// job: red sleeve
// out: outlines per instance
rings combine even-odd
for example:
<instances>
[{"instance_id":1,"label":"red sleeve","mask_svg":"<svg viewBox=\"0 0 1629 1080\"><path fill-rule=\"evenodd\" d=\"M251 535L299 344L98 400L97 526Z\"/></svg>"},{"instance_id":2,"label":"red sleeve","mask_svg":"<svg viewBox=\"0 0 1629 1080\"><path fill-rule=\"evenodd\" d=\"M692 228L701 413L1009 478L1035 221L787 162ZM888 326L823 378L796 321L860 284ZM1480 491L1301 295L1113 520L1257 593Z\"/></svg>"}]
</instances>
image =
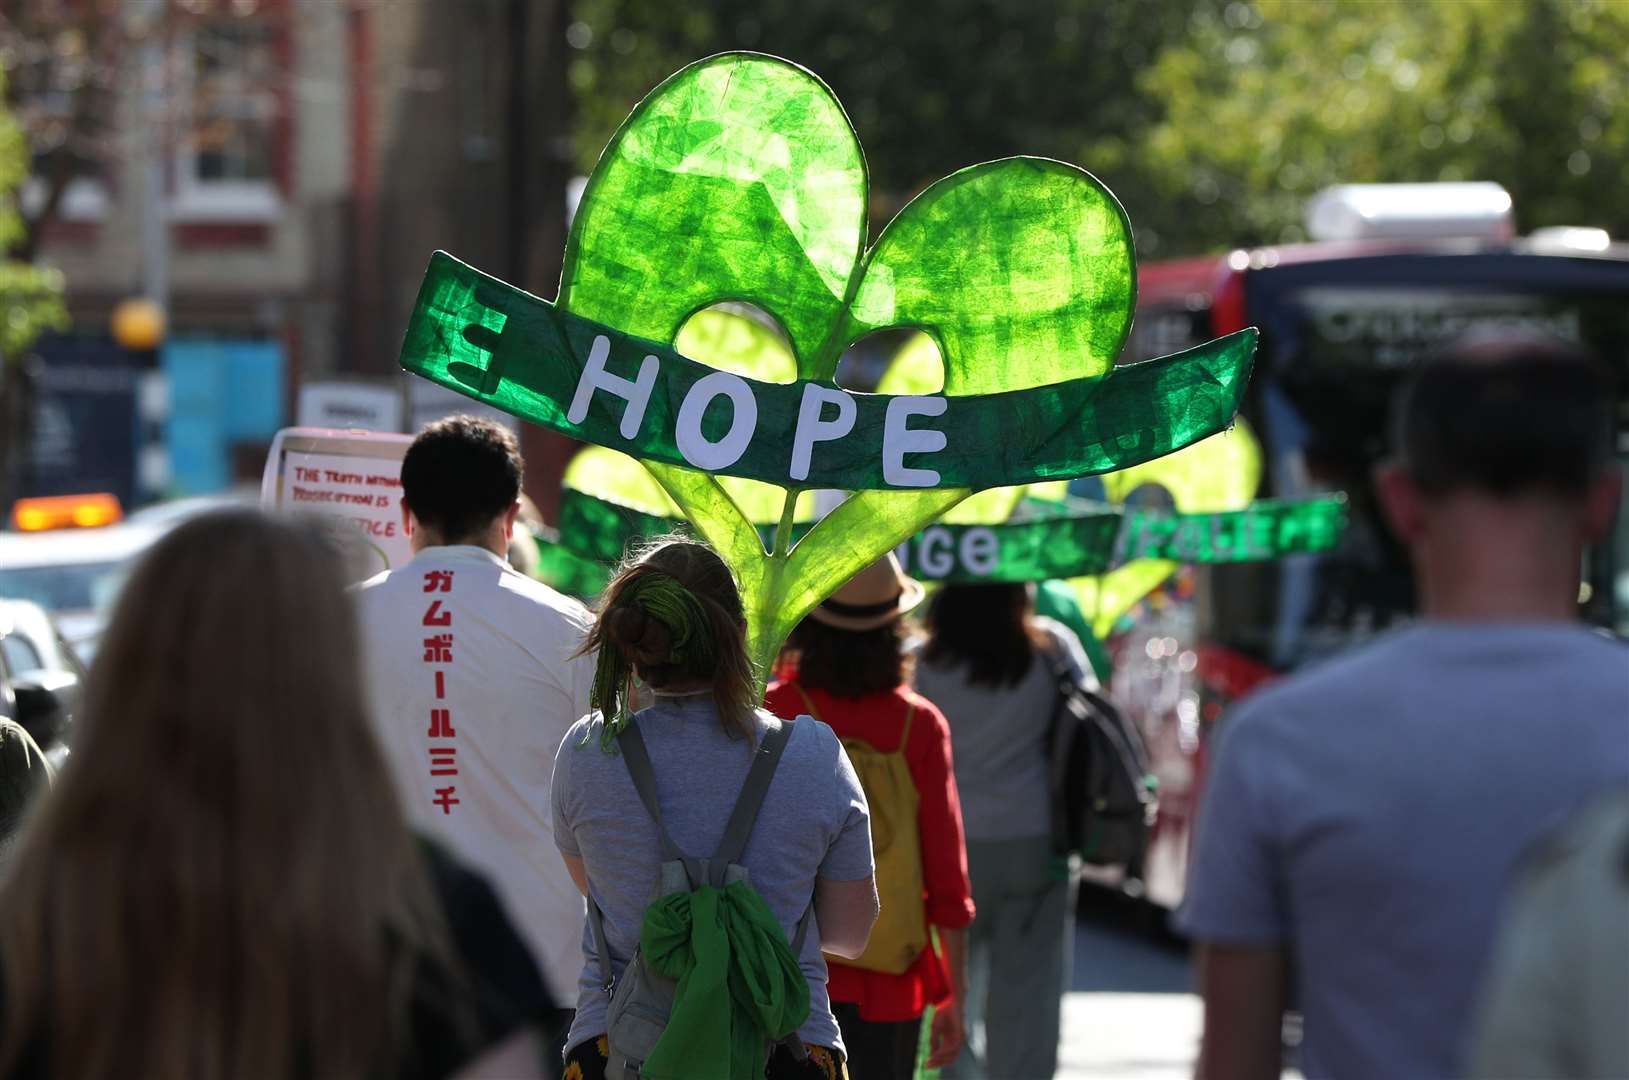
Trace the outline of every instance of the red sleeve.
<instances>
[{"instance_id":1,"label":"red sleeve","mask_svg":"<svg viewBox=\"0 0 1629 1080\"><path fill-rule=\"evenodd\" d=\"M926 915L928 923L948 929L961 929L970 924L975 912L969 880L961 809L954 776L950 732L943 714L929 700L913 694L911 698L916 707L906 757L919 793L919 821L926 896Z\"/></svg>"},{"instance_id":2,"label":"red sleeve","mask_svg":"<svg viewBox=\"0 0 1629 1080\"><path fill-rule=\"evenodd\" d=\"M789 682L781 681L771 685L766 692L764 708L778 718L790 720L807 711L800 696Z\"/></svg>"}]
</instances>

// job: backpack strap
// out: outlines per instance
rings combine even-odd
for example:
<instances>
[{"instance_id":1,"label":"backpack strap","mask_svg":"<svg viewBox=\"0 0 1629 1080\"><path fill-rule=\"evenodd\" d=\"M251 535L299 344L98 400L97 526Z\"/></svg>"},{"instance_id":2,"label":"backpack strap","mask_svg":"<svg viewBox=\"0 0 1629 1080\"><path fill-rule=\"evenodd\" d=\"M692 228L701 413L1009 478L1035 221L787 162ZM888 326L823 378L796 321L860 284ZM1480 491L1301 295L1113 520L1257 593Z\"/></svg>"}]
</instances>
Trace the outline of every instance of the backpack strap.
<instances>
[{"instance_id":1,"label":"backpack strap","mask_svg":"<svg viewBox=\"0 0 1629 1080\"><path fill-rule=\"evenodd\" d=\"M906 751L912 723L916 710L915 702L908 702L902 732L898 749L896 753L903 755Z\"/></svg>"},{"instance_id":2,"label":"backpack strap","mask_svg":"<svg viewBox=\"0 0 1629 1080\"><path fill-rule=\"evenodd\" d=\"M726 867L732 863L738 863L750 837L768 789L795 726L795 721L783 721L771 718L715 853L709 864L709 874L715 886L721 886Z\"/></svg>"},{"instance_id":3,"label":"backpack strap","mask_svg":"<svg viewBox=\"0 0 1629 1080\"><path fill-rule=\"evenodd\" d=\"M620 750L636 792L655 826L664 861L684 860L688 870L690 861L675 843L666 829L660 810L653 767L645 744L636 722L629 722L617 735Z\"/></svg>"},{"instance_id":4,"label":"backpack strap","mask_svg":"<svg viewBox=\"0 0 1629 1080\"><path fill-rule=\"evenodd\" d=\"M603 923L603 913L591 895L587 895L586 899L588 920L592 933L601 979L601 989L609 999L614 993L616 985Z\"/></svg>"}]
</instances>

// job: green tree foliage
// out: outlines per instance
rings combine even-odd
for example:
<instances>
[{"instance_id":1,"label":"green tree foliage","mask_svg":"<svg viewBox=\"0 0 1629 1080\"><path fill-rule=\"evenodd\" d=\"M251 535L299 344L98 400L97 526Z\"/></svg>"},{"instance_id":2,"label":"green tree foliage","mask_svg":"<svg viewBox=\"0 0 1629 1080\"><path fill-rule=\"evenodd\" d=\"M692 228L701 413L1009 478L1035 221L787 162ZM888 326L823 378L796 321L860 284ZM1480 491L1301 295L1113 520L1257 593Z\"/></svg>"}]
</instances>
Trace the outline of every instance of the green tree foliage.
<instances>
[{"instance_id":1,"label":"green tree foliage","mask_svg":"<svg viewBox=\"0 0 1629 1080\"><path fill-rule=\"evenodd\" d=\"M66 326L66 312L62 298L62 275L53 269L11 259L0 259L0 366L13 364L44 330ZM24 227L18 207L18 192L27 177L30 158L27 140L8 109L0 104L0 250L4 250L21 237ZM0 101L4 101L4 75L0 72ZM5 383L0 377L0 395Z\"/></svg>"},{"instance_id":2,"label":"green tree foliage","mask_svg":"<svg viewBox=\"0 0 1629 1080\"><path fill-rule=\"evenodd\" d=\"M25 439L31 417L22 360L38 336L47 329L66 327L67 315L63 300L63 282L59 271L24 261L0 256L0 509L9 504L11 463L21 440ZM25 234L25 226L18 208L18 192L27 177L30 158L27 140L9 110L0 103L0 252L6 251ZM0 70L0 102L4 102L4 73Z\"/></svg>"},{"instance_id":3,"label":"green tree foliage","mask_svg":"<svg viewBox=\"0 0 1629 1080\"><path fill-rule=\"evenodd\" d=\"M580 113L572 149L584 173L632 105L658 81L688 61L725 49L756 49L794 58L827 79L845 104L870 155L873 229L926 182L966 164L1021 152L1056 156L1083 165L1104 179L1128 207L1143 258L1299 239L1306 197L1332 182L1491 179L1511 189L1522 231L1549 224L1590 224L1629 237L1629 6L1620 0L1254 0L1060 0L1054 3L999 3L994 0L718 0L702 6L659 0L577 0L570 77Z\"/></svg>"},{"instance_id":4,"label":"green tree foliage","mask_svg":"<svg viewBox=\"0 0 1629 1080\"><path fill-rule=\"evenodd\" d=\"M723 50L746 49L783 55L809 68L831 84L867 150L872 184L872 235L905 200L942 175L975 163L1022 153L1058 157L1092 169L1123 197L1125 183L1080 154L1092 138L1130 138L1157 117L1156 107L1138 86L1135 76L1184 31L1190 0L1138 0L1134 3L1068 0L1046 3L1004 3L982 0L716 0L706 5L677 4L664 0L577 0L569 42L577 51L569 75L579 108L574 148L579 168L585 173L629 109L661 79L686 62Z\"/></svg>"},{"instance_id":5,"label":"green tree foliage","mask_svg":"<svg viewBox=\"0 0 1629 1080\"><path fill-rule=\"evenodd\" d=\"M1511 190L1521 231L1552 224L1598 225L1629 236L1629 56L1629 5L1571 0L1458 0L1452 3L1381 3L1352 0L1202 2L1192 11L1184 41L1166 50L1141 79L1141 88L1162 106L1163 118L1134 140L1099 140L1089 157L1139 172L1146 180L1132 218L1195 249L1301 239L1305 200L1325 185L1342 182L1495 180Z\"/></svg>"}]
</instances>

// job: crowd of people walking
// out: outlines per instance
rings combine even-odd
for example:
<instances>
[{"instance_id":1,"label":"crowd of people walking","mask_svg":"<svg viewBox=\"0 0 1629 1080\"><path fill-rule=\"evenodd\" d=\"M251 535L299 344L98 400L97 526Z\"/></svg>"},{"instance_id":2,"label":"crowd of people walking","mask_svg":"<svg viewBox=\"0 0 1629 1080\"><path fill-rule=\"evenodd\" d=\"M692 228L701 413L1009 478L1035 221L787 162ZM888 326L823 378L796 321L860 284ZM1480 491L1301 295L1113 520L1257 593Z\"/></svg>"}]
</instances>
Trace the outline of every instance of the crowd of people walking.
<instances>
[{"instance_id":1,"label":"crowd of people walking","mask_svg":"<svg viewBox=\"0 0 1629 1080\"><path fill-rule=\"evenodd\" d=\"M504 427L460 416L427 427L402 461L402 513L415 558L362 584L347 584L330 538L309 524L237 510L184 523L149 552L126 585L92 672L69 767L55 777L24 748L0 782L12 800L0 890L0 1076L226 1078L348 1076L908 1078L923 1068L994 1080L1053 1076L1072 945L1076 860L1057 842L1048 755L1060 684L1097 685L1075 633L1036 613L1033 587L946 585L931 596L888 555L859 573L796 627L760 700L741 596L724 560L693 538L657 537L634 550L590 611L508 565L523 463ZM1424 368L1400 404L1393 459L1376 481L1394 529L1413 554L1422 603L1419 623L1254 697L1224 721L1180 925L1198 945L1207 1026L1198 1070L1209 1080L1278 1076L1286 1010L1305 1016L1302 1070L1311 1078L1629 1075L1624 972L1629 970L1629 814L1629 650L1575 623L1578 553L1608 531L1618 496L1605 383L1590 359L1557 346L1507 341L1464 348ZM1619 792L1529 865L1522 858L1573 810ZM1503 897L1531 864L1508 924Z\"/></svg>"}]
</instances>

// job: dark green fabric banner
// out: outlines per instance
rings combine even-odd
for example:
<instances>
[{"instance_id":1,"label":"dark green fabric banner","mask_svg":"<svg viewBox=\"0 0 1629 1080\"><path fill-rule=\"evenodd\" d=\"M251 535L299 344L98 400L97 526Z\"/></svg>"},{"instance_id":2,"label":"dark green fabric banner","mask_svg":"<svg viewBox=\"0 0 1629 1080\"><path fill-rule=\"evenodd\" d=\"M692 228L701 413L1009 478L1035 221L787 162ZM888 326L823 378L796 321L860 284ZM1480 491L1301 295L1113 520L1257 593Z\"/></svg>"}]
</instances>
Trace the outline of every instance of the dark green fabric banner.
<instances>
[{"instance_id":1,"label":"dark green fabric banner","mask_svg":"<svg viewBox=\"0 0 1629 1080\"><path fill-rule=\"evenodd\" d=\"M1116 565L1144 557L1202 564L1262 561L1294 554L1324 551L1336 547L1347 521L1347 504L1344 495L1300 500L1259 500L1242 510L1204 514L1165 514L1137 511L1128 512L1115 542L1113 561Z\"/></svg>"},{"instance_id":2,"label":"dark green fabric banner","mask_svg":"<svg viewBox=\"0 0 1629 1080\"><path fill-rule=\"evenodd\" d=\"M706 366L659 344L573 314L438 252L426 272L400 355L403 368L531 422L648 460L767 482L788 488L890 489L963 488L977 490L1119 470L1161 456L1228 426L1244 392L1257 336L1250 328L1181 353L1115 369L1105 375L989 394L897 396L854 393L825 382L766 383Z\"/></svg>"},{"instance_id":3,"label":"dark green fabric banner","mask_svg":"<svg viewBox=\"0 0 1629 1080\"><path fill-rule=\"evenodd\" d=\"M1099 504L1027 502L1017 520L985 525L937 523L922 530L895 550L907 572L922 580L952 583L1035 581L1098 575L1133 559L1152 558L1206 564L1270 560L1292 554L1326 551L1336 546L1347 520L1344 495L1295 500L1261 500L1240 511L1175 515ZM559 538L565 552L601 565L614 565L633 541L689 528L683 520L646 513L569 489L562 495ZM799 537L811 527L804 522L793 533Z\"/></svg>"}]
</instances>

